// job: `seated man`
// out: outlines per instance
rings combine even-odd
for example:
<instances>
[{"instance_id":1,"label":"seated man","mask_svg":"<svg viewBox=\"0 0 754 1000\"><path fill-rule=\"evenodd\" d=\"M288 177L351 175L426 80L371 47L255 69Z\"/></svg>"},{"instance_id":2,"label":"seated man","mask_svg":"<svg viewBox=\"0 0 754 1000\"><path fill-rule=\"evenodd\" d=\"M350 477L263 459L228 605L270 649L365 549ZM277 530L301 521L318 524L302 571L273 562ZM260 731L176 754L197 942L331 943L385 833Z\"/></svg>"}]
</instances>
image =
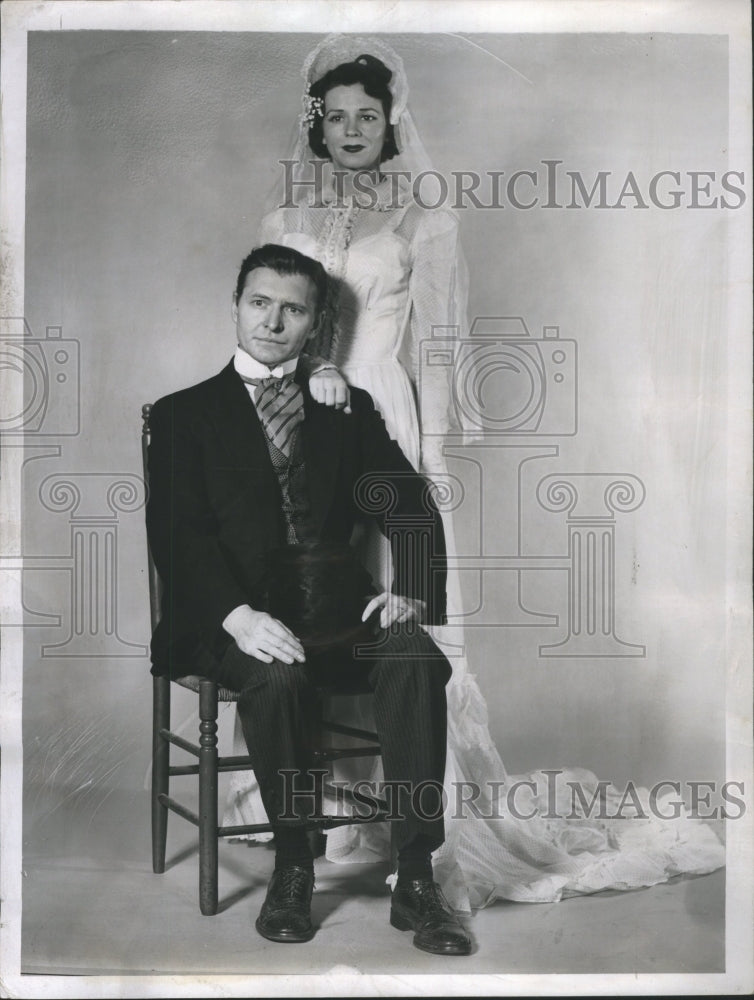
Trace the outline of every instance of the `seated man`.
<instances>
[{"instance_id":1,"label":"seated man","mask_svg":"<svg viewBox=\"0 0 754 1000\"><path fill-rule=\"evenodd\" d=\"M418 622L442 623L445 605L444 544L441 519L426 486L388 434L367 393L352 388L349 411L321 405L312 399L298 355L319 324L328 281L321 264L289 248L269 244L253 251L240 266L232 307L238 343L234 359L210 380L159 400L152 410L147 521L151 548L164 585L163 616L152 640L153 672L174 677L198 672L239 693L238 710L266 810L275 832L275 869L256 926L262 937L281 942L307 941L314 935L310 912L314 868L299 798L290 796L290 772L297 772L300 786L311 780L308 733L317 689L372 691L386 781L414 788L420 785L441 789L445 766L447 661ZM359 514L357 485L364 475L377 477L392 498L391 518L400 523L401 532L390 531L395 568L394 593L359 594L362 622L379 616L377 632L353 654L355 631L324 639L315 621L311 636L300 635L271 612L268 589L270 556L282 546L297 546L305 552L344 550ZM431 854L444 840L442 809L421 811L404 794L402 818L397 821L398 880L391 902L391 924L400 929L414 929L416 947L438 954L469 954L471 944L461 924L447 908L432 878ZM384 513L373 514L384 530Z\"/></svg>"}]
</instances>

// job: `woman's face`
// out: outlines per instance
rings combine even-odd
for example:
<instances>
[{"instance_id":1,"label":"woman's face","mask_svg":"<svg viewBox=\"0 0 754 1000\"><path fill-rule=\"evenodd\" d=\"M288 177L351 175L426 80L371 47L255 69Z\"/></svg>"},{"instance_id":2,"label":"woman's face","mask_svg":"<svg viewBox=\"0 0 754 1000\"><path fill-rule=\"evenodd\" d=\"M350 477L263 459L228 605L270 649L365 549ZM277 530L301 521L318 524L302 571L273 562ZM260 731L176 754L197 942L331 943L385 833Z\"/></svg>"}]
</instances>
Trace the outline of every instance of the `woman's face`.
<instances>
[{"instance_id":1,"label":"woman's face","mask_svg":"<svg viewBox=\"0 0 754 1000\"><path fill-rule=\"evenodd\" d=\"M361 83L348 86L342 85L330 89L325 95L323 129L326 146L334 166L338 169L352 171L377 169L380 163L387 125L381 101L366 94Z\"/></svg>"}]
</instances>

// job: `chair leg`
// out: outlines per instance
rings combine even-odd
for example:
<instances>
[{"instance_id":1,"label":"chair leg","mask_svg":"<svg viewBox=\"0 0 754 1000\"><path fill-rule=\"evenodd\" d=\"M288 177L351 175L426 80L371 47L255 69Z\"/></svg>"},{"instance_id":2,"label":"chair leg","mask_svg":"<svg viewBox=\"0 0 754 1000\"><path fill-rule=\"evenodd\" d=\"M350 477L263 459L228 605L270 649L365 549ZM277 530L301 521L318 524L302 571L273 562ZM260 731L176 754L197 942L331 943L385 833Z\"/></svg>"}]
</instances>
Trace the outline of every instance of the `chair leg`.
<instances>
[{"instance_id":1,"label":"chair leg","mask_svg":"<svg viewBox=\"0 0 754 1000\"><path fill-rule=\"evenodd\" d=\"M153 680L153 737L151 798L152 830L152 854L153 872L164 873L166 848L168 809L159 802L158 795L169 794L169 764L170 744L159 736L160 729L170 729L170 678L156 676Z\"/></svg>"},{"instance_id":2,"label":"chair leg","mask_svg":"<svg viewBox=\"0 0 754 1000\"><path fill-rule=\"evenodd\" d=\"M215 682L203 680L200 685L199 821L199 859L200 867L199 884L200 906L203 915L213 915L217 912L218 894L218 811L217 690Z\"/></svg>"}]
</instances>

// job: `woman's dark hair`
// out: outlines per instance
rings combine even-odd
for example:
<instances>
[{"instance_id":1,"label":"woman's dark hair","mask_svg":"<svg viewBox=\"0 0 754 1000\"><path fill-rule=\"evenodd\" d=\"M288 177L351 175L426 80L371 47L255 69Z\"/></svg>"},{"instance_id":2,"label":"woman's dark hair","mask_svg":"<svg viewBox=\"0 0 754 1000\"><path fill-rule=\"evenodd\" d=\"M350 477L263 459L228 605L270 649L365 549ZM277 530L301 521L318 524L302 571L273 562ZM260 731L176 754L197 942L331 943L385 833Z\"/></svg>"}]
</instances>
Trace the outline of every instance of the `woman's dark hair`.
<instances>
[{"instance_id":1,"label":"woman's dark hair","mask_svg":"<svg viewBox=\"0 0 754 1000\"><path fill-rule=\"evenodd\" d=\"M263 246L254 248L241 264L235 288L234 300L237 305L245 287L248 275L256 268L268 268L282 275L302 275L307 277L314 283L317 299L317 310L321 311L325 306L327 295L327 276L322 264L290 247L273 244L266 244Z\"/></svg>"},{"instance_id":2,"label":"woman's dark hair","mask_svg":"<svg viewBox=\"0 0 754 1000\"><path fill-rule=\"evenodd\" d=\"M321 100L324 115L324 102L327 92L338 86L350 86L360 84L368 96L381 101L386 121L386 129L381 158L381 163L399 154L393 126L390 122L390 116L392 105L392 95L389 88L392 73L379 58L364 53L351 62L341 64L328 72L319 80L310 86L310 96ZM308 133L309 146L316 155L325 158L329 158L329 153L324 143L323 128L323 115L315 114Z\"/></svg>"}]
</instances>

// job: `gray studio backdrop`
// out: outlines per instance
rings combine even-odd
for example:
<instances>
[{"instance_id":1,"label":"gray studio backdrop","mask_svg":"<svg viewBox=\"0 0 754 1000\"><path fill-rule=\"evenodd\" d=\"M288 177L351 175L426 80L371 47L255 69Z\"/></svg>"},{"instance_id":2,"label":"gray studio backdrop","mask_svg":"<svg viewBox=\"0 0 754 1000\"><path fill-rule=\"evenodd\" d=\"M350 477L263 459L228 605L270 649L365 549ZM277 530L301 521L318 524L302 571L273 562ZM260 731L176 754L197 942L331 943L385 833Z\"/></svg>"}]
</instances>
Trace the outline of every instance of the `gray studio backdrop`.
<instances>
[{"instance_id":1,"label":"gray studio backdrop","mask_svg":"<svg viewBox=\"0 0 754 1000\"><path fill-rule=\"evenodd\" d=\"M527 406L525 377L552 374L553 350L542 329L558 326L566 373L561 394L538 402L540 423L492 422L483 448L452 450L448 464L467 489L458 517L459 550L480 562L462 576L469 607L466 653L488 702L490 730L511 773L571 763L619 783L721 778L724 764L725 382L725 226L731 209L691 207L689 170L715 173L702 204L718 194L727 162L727 51L724 37L660 35L507 35L395 35L391 41L406 61L414 115L437 171L531 171L514 189L521 204L539 196L533 208L462 208L458 214L471 277L470 316L520 316L541 350L522 347L520 323L506 355L522 357L519 373L503 366L488 384L517 413ZM47 823L50 845L57 840L55 804L71 796L94 814L112 794L132 796L134 810L147 810L151 686L146 652L149 624L139 445L141 404L218 371L234 350L229 301L238 264L252 246L262 208L299 112L301 62L321 35L80 31L29 34L26 284L27 354L50 379L46 408L31 411L24 478L25 607L24 737L32 822ZM610 171L608 205L615 203L631 170L646 201L650 178L662 170L680 171L680 183L664 178L658 201L674 187L685 193L676 210L626 196L621 207L545 208L545 160L559 161L560 204L570 201L569 170L591 188L598 171ZM569 546L589 528L598 541L589 594L608 645L569 642L576 594ZM189 718L191 706L179 698L176 719ZM488 180L478 195L490 202ZM497 569L479 568L496 556Z\"/></svg>"}]
</instances>

